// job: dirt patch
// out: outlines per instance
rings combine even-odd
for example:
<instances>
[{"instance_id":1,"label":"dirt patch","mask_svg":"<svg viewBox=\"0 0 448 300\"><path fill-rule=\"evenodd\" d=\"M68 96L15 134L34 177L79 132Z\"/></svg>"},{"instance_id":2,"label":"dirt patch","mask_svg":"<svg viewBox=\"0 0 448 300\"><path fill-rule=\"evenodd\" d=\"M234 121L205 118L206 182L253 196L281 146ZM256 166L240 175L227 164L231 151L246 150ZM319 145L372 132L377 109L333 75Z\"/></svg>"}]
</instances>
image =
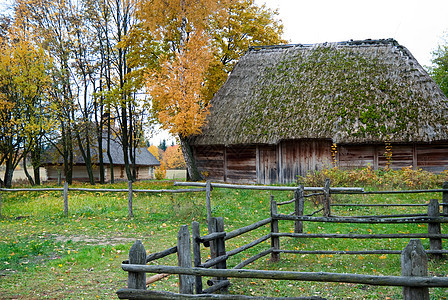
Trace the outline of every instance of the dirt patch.
<instances>
[{"instance_id":1,"label":"dirt patch","mask_svg":"<svg viewBox=\"0 0 448 300\"><path fill-rule=\"evenodd\" d=\"M94 237L89 236L85 235L75 235L71 236L55 235L54 237L55 241L62 242L73 241L71 242L78 243L84 243L90 245L115 245L122 244L131 243L135 241L135 238L119 237L100 236Z\"/></svg>"}]
</instances>

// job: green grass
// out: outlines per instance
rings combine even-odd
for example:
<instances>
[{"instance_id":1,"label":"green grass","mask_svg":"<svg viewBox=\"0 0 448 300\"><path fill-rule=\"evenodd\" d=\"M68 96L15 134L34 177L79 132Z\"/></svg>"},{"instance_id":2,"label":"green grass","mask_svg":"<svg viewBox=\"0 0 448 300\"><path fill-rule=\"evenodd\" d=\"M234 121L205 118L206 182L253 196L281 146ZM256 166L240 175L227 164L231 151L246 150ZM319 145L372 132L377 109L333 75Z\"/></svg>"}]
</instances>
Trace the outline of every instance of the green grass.
<instances>
[{"instance_id":1,"label":"green grass","mask_svg":"<svg viewBox=\"0 0 448 300\"><path fill-rule=\"evenodd\" d=\"M127 193L71 192L69 194L69 216L64 217L61 192L32 192L2 193L2 215L0 222L0 299L116 299L115 291L126 286L127 275L120 267L135 239L140 239L149 253L157 252L175 245L177 231L181 225L190 224L194 220L201 222L201 234L206 234L206 210L204 193L184 194L156 194L150 195L134 194L134 219L127 218ZM230 293L263 296L311 296L316 295L333 299L401 299L401 287L381 287L347 284L241 279L231 280ZM309 255L281 254L281 261L273 264L267 256L245 268L317 272L332 272L383 275L400 275L400 255ZM263 191L214 189L212 193L212 215L224 217L226 232L268 217L271 192ZM294 239L282 238L281 249L313 250L403 249L408 241L404 240ZM427 225L370 225L366 224L306 223L303 232L318 233L372 233L427 232ZM432 198L441 198L440 194L407 194L403 195L335 196L332 201L340 203L426 203ZM402 213L425 213L426 207L385 208L333 207L332 212L336 215L356 215ZM225 242L228 251L269 233L269 224L253 232ZM259 252L270 247L270 240L229 259L227 266L231 267ZM173 275L154 284L149 288L177 292L177 277ZM432 276L448 276L447 260L435 261L430 260L429 271ZM169 181L136 183L134 188L174 188ZM293 192L272 192L278 202L293 199ZM430 289L432 299L444 299L448 290ZM293 229L293 222L280 221L280 231L289 232ZM306 200L305 215L317 210L312 200ZM155 263L176 265L175 254ZM279 208L283 214L293 211L293 203ZM127 183L117 183L113 188L126 188ZM205 259L208 249L202 248L202 255ZM424 247L428 248L428 241L422 240ZM442 233L448 229L443 225Z\"/></svg>"}]
</instances>

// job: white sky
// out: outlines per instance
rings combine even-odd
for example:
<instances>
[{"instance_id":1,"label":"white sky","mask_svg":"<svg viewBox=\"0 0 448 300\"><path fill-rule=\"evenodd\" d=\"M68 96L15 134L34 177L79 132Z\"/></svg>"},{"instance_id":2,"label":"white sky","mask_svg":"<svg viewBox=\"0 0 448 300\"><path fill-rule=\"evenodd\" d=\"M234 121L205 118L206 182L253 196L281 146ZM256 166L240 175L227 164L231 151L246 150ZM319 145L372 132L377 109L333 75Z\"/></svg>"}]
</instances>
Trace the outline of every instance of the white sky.
<instances>
[{"instance_id":1,"label":"white sky","mask_svg":"<svg viewBox=\"0 0 448 300\"><path fill-rule=\"evenodd\" d=\"M333 42L362 39L379 39L394 38L402 45L408 48L421 65L430 66L431 54L443 40L441 39L448 29L448 0L316 0L255 0L258 5L264 4L271 9L278 9L280 18L284 25L284 37L292 43L310 44L314 43Z\"/></svg>"}]
</instances>

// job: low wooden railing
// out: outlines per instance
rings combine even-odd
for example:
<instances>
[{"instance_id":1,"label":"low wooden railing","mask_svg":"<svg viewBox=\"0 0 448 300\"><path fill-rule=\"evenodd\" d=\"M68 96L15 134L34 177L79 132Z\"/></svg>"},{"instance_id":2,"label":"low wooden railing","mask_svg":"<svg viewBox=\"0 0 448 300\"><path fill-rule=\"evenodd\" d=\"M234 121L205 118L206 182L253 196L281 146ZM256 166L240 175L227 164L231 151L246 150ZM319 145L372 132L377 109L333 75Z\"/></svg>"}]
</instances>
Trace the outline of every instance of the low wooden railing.
<instances>
[{"instance_id":1,"label":"low wooden railing","mask_svg":"<svg viewBox=\"0 0 448 300\"><path fill-rule=\"evenodd\" d=\"M36 192L57 191L61 191L62 193L64 215L67 216L69 212L69 205L68 196L70 191L95 192L120 193L128 193L128 214L130 218L134 217L133 210L133 197L134 193L151 193L155 194L166 193L172 193L170 194L178 193L207 192L207 188L179 189L159 189L155 190L141 189L134 189L132 181L128 181L128 189L115 189L77 188L69 187L67 182L64 183L63 188L0 188L0 217L2 217L2 192L14 193L15 192Z\"/></svg>"},{"instance_id":2,"label":"low wooden railing","mask_svg":"<svg viewBox=\"0 0 448 300\"><path fill-rule=\"evenodd\" d=\"M198 222L192 222L192 240L185 247L178 245L172 249L178 250L179 266L123 264L122 269L128 272L178 274L183 278L183 284L179 283L179 294L160 291L146 291L146 287L120 289L117 293L120 298L155 297L145 299L199 299L250 299L250 296L227 295L225 293L230 283L229 278L256 278L285 280L357 283L370 285L403 286L403 299L429 299L429 287L448 287L448 278L427 277L427 254L436 259L447 253L442 247L442 242L448 235L441 233L441 224L448 223L448 219L444 213L440 214L439 206L446 207L445 195L448 190L432 190L428 192L442 192L444 203L439 204L437 200L432 200L427 204L384 204L388 206L402 206L415 205L428 207L426 214L412 214L340 217L331 214L331 207L340 204L332 204L330 198L332 188L327 183L322 192L314 190L306 196L303 186L296 187L293 200L277 203L271 195L271 212L270 217L230 232L225 232L223 218L209 218L208 226L209 234L201 237ZM357 274L293 272L250 270L241 269L260 258L270 254L272 261L279 261L281 253L320 254L402 254L402 276L378 276ZM318 250L297 250L281 249L280 239L284 237L293 238L319 238L388 239L411 239L405 250L380 250L370 249L357 251L337 250L332 251ZM334 234L302 233L305 222L325 222L381 224L428 223L428 233L363 234L343 233ZM226 249L226 241L266 225L270 225L270 232L242 246L232 250ZM229 258L270 239L271 247L261 251L230 269L227 262ZM304 199L317 195L324 196L323 207L308 215L304 215ZM279 232L278 222L294 221L294 232ZM279 205L294 204L294 212L290 214L278 214ZM201 244L210 248L210 260L201 262ZM190 235L187 226L183 226L179 232L184 238L178 237L178 241L190 240ZM429 238L430 250L424 250L420 238ZM207 282L211 287L204 289L201 278L205 277L215 277ZM174 252L166 250L147 257L162 257L162 253ZM285 298L288 299L323 299L318 297ZM323 216L315 217L316 212L323 211ZM424 193L420 191L402 191L400 192ZM211 294L217 291L225 292L223 294ZM358 193L363 192L352 190L348 193ZM181 262L190 261L190 265L185 265ZM341 204L344 205L364 205L362 204ZM193 266L191 263L193 253ZM186 250L186 254L180 253Z\"/></svg>"}]
</instances>

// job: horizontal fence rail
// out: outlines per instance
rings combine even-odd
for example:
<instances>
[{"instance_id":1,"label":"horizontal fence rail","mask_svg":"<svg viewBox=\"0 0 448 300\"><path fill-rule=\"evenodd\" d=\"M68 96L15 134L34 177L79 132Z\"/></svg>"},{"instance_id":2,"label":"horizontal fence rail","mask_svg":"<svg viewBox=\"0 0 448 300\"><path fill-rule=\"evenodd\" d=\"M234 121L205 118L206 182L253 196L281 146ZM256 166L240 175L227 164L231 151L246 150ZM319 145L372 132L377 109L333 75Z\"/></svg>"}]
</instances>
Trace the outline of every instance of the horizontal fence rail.
<instances>
[{"instance_id":1,"label":"horizontal fence rail","mask_svg":"<svg viewBox=\"0 0 448 300\"><path fill-rule=\"evenodd\" d=\"M257 270L233 269L208 269L192 267L193 268L185 268L172 266L158 265L146 265L122 264L122 270L130 272L161 273L176 274L199 276L220 277L247 278L282 280L312 281L319 282L328 282L351 283L385 286L429 287L448 287L448 277L387 276L382 276L342 273L312 272L275 271Z\"/></svg>"},{"instance_id":2,"label":"horizontal fence rail","mask_svg":"<svg viewBox=\"0 0 448 300\"><path fill-rule=\"evenodd\" d=\"M250 185L239 185L233 184L215 183L211 183L211 187L216 188L241 189L260 190L285 191L295 191L298 187L280 186L272 186ZM335 188L330 188L331 193L336 193L340 192L344 193L353 192L362 192L365 190L362 188L333 187ZM205 187L207 183L197 182L174 182L174 186L196 186ZM304 187L305 191L309 191L318 192L323 190L323 187Z\"/></svg>"},{"instance_id":3,"label":"horizontal fence rail","mask_svg":"<svg viewBox=\"0 0 448 300\"><path fill-rule=\"evenodd\" d=\"M415 234L410 233L406 234L407 233L399 234L328 234L294 233L273 233L270 235L279 237L281 236L285 237L302 238L340 238L345 239L349 238L350 239L378 239L401 238L407 238L405 239L414 238L448 238L448 234L439 234L413 233Z\"/></svg>"},{"instance_id":4,"label":"horizontal fence rail","mask_svg":"<svg viewBox=\"0 0 448 300\"><path fill-rule=\"evenodd\" d=\"M299 216L279 214L272 215L272 219L283 220L293 220L297 221L318 222L341 223L356 223L379 224L414 223L448 223L448 218L442 217L423 217L401 218L376 218L367 216L362 218L330 217L317 217Z\"/></svg>"},{"instance_id":5,"label":"horizontal fence rail","mask_svg":"<svg viewBox=\"0 0 448 300\"><path fill-rule=\"evenodd\" d=\"M195 189L162 189L158 190L138 189L132 189L133 192L140 193L177 193L200 192L205 192L207 188L197 188ZM12 188L14 189L6 188L0 188L0 191L9 192L21 192L26 191L31 192L54 191L64 191L64 188ZM109 192L113 193L116 192L129 192L129 189L106 189L84 188L73 188L69 187L67 191L74 191L97 192Z\"/></svg>"},{"instance_id":6,"label":"horizontal fence rail","mask_svg":"<svg viewBox=\"0 0 448 300\"><path fill-rule=\"evenodd\" d=\"M1 193L4 192L12 193L13 192L39 192L56 191L60 191L63 193L64 215L68 216L68 194L70 191L87 192L92 192L96 193L100 192L105 193L128 193L128 211L129 217L133 217L133 193L149 193L156 194L169 193L173 194L180 193L189 193L206 192L211 189L206 187L204 188L176 189L159 189L155 190L143 189L133 189L132 181L128 181L128 189L111 189L97 188L99 189L91 188L77 188L69 187L65 181L63 188L0 188L0 218L2 215L2 208Z\"/></svg>"}]
</instances>

